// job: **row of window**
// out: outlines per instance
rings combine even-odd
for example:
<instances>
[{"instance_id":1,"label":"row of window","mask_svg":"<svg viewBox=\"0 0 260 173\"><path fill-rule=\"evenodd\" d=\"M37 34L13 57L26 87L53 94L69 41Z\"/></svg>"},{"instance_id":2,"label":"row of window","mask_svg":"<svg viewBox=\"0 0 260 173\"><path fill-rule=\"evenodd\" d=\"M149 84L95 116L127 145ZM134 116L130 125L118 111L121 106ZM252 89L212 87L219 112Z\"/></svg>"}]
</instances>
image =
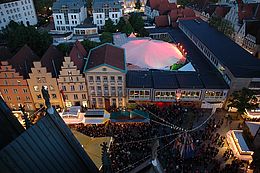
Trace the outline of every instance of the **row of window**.
<instances>
[{"instance_id":1,"label":"row of window","mask_svg":"<svg viewBox=\"0 0 260 173\"><path fill-rule=\"evenodd\" d=\"M19 5L17 0L16 2L6 3L5 2L4 7L5 9L8 8L14 7ZM26 0L23 2L24 1L19 1L21 2L21 6L22 5L29 3L27 4L31 3L30 0ZM1 10L1 5L0 8Z\"/></svg>"},{"instance_id":2,"label":"row of window","mask_svg":"<svg viewBox=\"0 0 260 173\"><path fill-rule=\"evenodd\" d=\"M98 107L96 106L101 107L105 107L104 104L104 99L102 98L92 98L92 100L91 100L93 105L91 106ZM116 98L112 98L111 101L110 105L114 105L121 106L122 106L123 100L123 99L119 97L118 100L118 105L117 104L117 99Z\"/></svg>"},{"instance_id":3,"label":"row of window","mask_svg":"<svg viewBox=\"0 0 260 173\"><path fill-rule=\"evenodd\" d=\"M79 100L78 94L73 94L73 99L75 100ZM83 99L87 99L86 94L81 94L81 98ZM64 95L64 99L66 100L70 100L71 98L70 99L68 95Z\"/></svg>"},{"instance_id":4,"label":"row of window","mask_svg":"<svg viewBox=\"0 0 260 173\"><path fill-rule=\"evenodd\" d=\"M16 100L19 101L21 100L21 97L20 96L16 96ZM8 101L12 101L12 98L9 96L6 97ZM30 101L31 100L29 96L26 96L26 101Z\"/></svg>"},{"instance_id":5,"label":"row of window","mask_svg":"<svg viewBox=\"0 0 260 173\"><path fill-rule=\"evenodd\" d=\"M51 85L50 84L48 88L48 86L44 86L46 90L47 89L51 91L54 91L55 90L53 86ZM41 89L38 85L34 85L36 86L33 86L35 92L39 92Z\"/></svg>"},{"instance_id":6,"label":"row of window","mask_svg":"<svg viewBox=\"0 0 260 173\"><path fill-rule=\"evenodd\" d=\"M85 89L84 86L85 85L79 85L79 91L83 91ZM70 86L70 91L75 91L75 86L73 85ZM62 88L63 91L67 91L67 87L63 85Z\"/></svg>"},{"instance_id":7,"label":"row of window","mask_svg":"<svg viewBox=\"0 0 260 173\"><path fill-rule=\"evenodd\" d=\"M96 82L101 82L101 76L96 76L95 78ZM108 82L108 76L103 76L102 79L103 82ZM90 76L88 77L89 81L90 82L94 82L94 76ZM115 82L115 76L110 76L110 82ZM117 76L117 81L122 82L122 76Z\"/></svg>"},{"instance_id":8,"label":"row of window","mask_svg":"<svg viewBox=\"0 0 260 173\"><path fill-rule=\"evenodd\" d=\"M97 86L95 90L95 87L94 86L90 86L89 88L91 96L92 95L96 95L100 96L104 95L107 96L111 95L114 96L118 94L120 97L123 93L123 88L120 86L116 88L115 86L108 87L108 85L106 85L102 88L101 86Z\"/></svg>"},{"instance_id":9,"label":"row of window","mask_svg":"<svg viewBox=\"0 0 260 173\"><path fill-rule=\"evenodd\" d=\"M3 93L6 94L11 94L10 91L11 89L7 90L9 89L3 89ZM18 89L12 89L13 93L16 94L18 94ZM24 88L23 91L23 93L28 93L28 89ZM20 94L20 93L19 92L19 94Z\"/></svg>"},{"instance_id":10,"label":"row of window","mask_svg":"<svg viewBox=\"0 0 260 173\"><path fill-rule=\"evenodd\" d=\"M201 94L201 91L191 91L185 90L178 93L175 92L177 91L155 91L155 100L175 100L176 98L181 99L199 99ZM145 99L149 100L151 96L150 90L130 90L129 93L129 99ZM222 91L206 91L205 94L205 98L222 98L227 95Z\"/></svg>"}]
</instances>

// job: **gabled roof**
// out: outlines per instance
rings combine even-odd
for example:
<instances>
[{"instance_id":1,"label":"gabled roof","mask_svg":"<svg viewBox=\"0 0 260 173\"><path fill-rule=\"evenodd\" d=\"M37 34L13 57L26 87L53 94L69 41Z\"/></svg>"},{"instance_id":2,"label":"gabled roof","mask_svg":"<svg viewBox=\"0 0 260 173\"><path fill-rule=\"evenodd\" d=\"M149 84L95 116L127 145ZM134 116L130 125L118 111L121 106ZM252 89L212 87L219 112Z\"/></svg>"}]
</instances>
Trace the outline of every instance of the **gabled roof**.
<instances>
[{"instance_id":1,"label":"gabled roof","mask_svg":"<svg viewBox=\"0 0 260 173\"><path fill-rule=\"evenodd\" d=\"M104 44L99 46L93 49L89 52L88 58L85 66L84 71L91 70L89 69L95 68L101 65L107 65L118 70L124 71L124 73L126 69L125 54L124 49L115 46L107 43Z\"/></svg>"},{"instance_id":2,"label":"gabled roof","mask_svg":"<svg viewBox=\"0 0 260 173\"><path fill-rule=\"evenodd\" d=\"M64 59L63 54L63 53L58 50L55 46L51 45L44 54L41 59L41 62L42 66L46 67L47 71L47 72L51 72L53 77L57 77L59 75L59 71L61 70L62 63Z\"/></svg>"},{"instance_id":3,"label":"gabled roof","mask_svg":"<svg viewBox=\"0 0 260 173\"><path fill-rule=\"evenodd\" d=\"M170 8L170 4L168 0L161 0L158 10L159 10L160 15L164 15L168 13L171 9Z\"/></svg>"},{"instance_id":4,"label":"gabled roof","mask_svg":"<svg viewBox=\"0 0 260 173\"><path fill-rule=\"evenodd\" d=\"M33 61L38 60L39 58L31 49L31 48L26 45L25 45L9 60L8 61L15 69L18 72L23 76L24 76L25 79L29 78L29 74L31 71L31 67L33 67Z\"/></svg>"},{"instance_id":5,"label":"gabled roof","mask_svg":"<svg viewBox=\"0 0 260 173\"><path fill-rule=\"evenodd\" d=\"M10 173L31 172L37 172L41 173L48 172L67 173L76 172L97 173L99 172L97 168L89 157L86 153L81 145L64 122L58 113L54 109L52 114L46 113L46 115L42 118L34 125L25 131L0 151L0 172Z\"/></svg>"},{"instance_id":6,"label":"gabled roof","mask_svg":"<svg viewBox=\"0 0 260 173\"><path fill-rule=\"evenodd\" d=\"M87 52L83 46L79 41L76 41L69 55L70 56L72 61L73 61L75 66L77 66L77 69L81 71L82 73L84 62L84 58L88 57L87 56Z\"/></svg>"},{"instance_id":7,"label":"gabled roof","mask_svg":"<svg viewBox=\"0 0 260 173\"><path fill-rule=\"evenodd\" d=\"M7 47L4 46L0 46L0 60L6 60L11 58L12 56L11 52L10 51Z\"/></svg>"},{"instance_id":8,"label":"gabled roof","mask_svg":"<svg viewBox=\"0 0 260 173\"><path fill-rule=\"evenodd\" d=\"M183 8L183 16L186 17L195 17L195 12L190 8L186 8L186 6L184 10Z\"/></svg>"},{"instance_id":9,"label":"gabled roof","mask_svg":"<svg viewBox=\"0 0 260 173\"><path fill-rule=\"evenodd\" d=\"M155 19L155 23L157 27L164 27L169 26L168 15L159 15L161 16L156 16Z\"/></svg>"},{"instance_id":10,"label":"gabled roof","mask_svg":"<svg viewBox=\"0 0 260 173\"><path fill-rule=\"evenodd\" d=\"M153 9L158 9L160 5L160 0L147 0L147 6L149 6Z\"/></svg>"},{"instance_id":11,"label":"gabled roof","mask_svg":"<svg viewBox=\"0 0 260 173\"><path fill-rule=\"evenodd\" d=\"M230 7L228 6L217 6L215 10L215 12L214 12L217 17L224 18L229 11L230 11Z\"/></svg>"}]
</instances>

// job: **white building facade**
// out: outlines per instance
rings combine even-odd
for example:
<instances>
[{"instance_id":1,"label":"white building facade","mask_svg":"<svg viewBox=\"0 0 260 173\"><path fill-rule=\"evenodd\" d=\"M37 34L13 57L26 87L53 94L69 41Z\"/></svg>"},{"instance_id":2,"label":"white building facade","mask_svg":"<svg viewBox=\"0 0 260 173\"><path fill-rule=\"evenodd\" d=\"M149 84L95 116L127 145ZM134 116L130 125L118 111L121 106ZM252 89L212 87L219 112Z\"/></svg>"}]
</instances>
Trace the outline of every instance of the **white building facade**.
<instances>
[{"instance_id":1,"label":"white building facade","mask_svg":"<svg viewBox=\"0 0 260 173\"><path fill-rule=\"evenodd\" d=\"M105 21L110 18L115 24L117 24L122 16L123 16L123 8L120 2L115 0L110 0L106 1L102 0L94 0L93 3L93 23L97 25L99 29L100 28L101 28L105 25Z\"/></svg>"},{"instance_id":2,"label":"white building facade","mask_svg":"<svg viewBox=\"0 0 260 173\"><path fill-rule=\"evenodd\" d=\"M56 31L69 32L73 32L73 29L78 25L82 23L87 17L87 13L86 2L81 0L71 1L62 0L55 2L53 5L53 17L55 28Z\"/></svg>"},{"instance_id":3,"label":"white building facade","mask_svg":"<svg viewBox=\"0 0 260 173\"><path fill-rule=\"evenodd\" d=\"M12 20L18 23L23 23L25 26L30 25L36 25L37 23L37 18L35 8L33 2L33 0L20 0L16 1L12 1L5 3L1 3L0 1L0 30L1 30L7 26L11 20Z\"/></svg>"}]
</instances>

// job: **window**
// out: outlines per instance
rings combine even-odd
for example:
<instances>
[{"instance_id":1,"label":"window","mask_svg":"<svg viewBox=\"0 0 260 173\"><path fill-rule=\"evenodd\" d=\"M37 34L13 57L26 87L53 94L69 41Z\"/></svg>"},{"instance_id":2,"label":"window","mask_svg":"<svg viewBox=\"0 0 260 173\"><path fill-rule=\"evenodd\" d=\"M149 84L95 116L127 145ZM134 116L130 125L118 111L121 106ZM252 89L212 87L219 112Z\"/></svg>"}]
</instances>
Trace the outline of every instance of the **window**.
<instances>
[{"instance_id":1,"label":"window","mask_svg":"<svg viewBox=\"0 0 260 173\"><path fill-rule=\"evenodd\" d=\"M115 77L113 76L110 77L111 82L114 82L115 81Z\"/></svg>"},{"instance_id":2,"label":"window","mask_svg":"<svg viewBox=\"0 0 260 173\"><path fill-rule=\"evenodd\" d=\"M86 94L82 94L82 99L86 99Z\"/></svg>"},{"instance_id":3,"label":"window","mask_svg":"<svg viewBox=\"0 0 260 173\"><path fill-rule=\"evenodd\" d=\"M65 91L66 91L66 86L62 86L62 90Z\"/></svg>"},{"instance_id":4,"label":"window","mask_svg":"<svg viewBox=\"0 0 260 173\"><path fill-rule=\"evenodd\" d=\"M49 86L50 90L50 91L54 91L54 87L51 85Z\"/></svg>"},{"instance_id":5,"label":"window","mask_svg":"<svg viewBox=\"0 0 260 173\"><path fill-rule=\"evenodd\" d=\"M122 81L122 76L118 76L118 81L122 82L120 81Z\"/></svg>"},{"instance_id":6,"label":"window","mask_svg":"<svg viewBox=\"0 0 260 173\"><path fill-rule=\"evenodd\" d=\"M39 91L39 86L34 86L34 91Z\"/></svg>"},{"instance_id":7,"label":"window","mask_svg":"<svg viewBox=\"0 0 260 173\"><path fill-rule=\"evenodd\" d=\"M52 99L56 99L57 97L57 95L56 94L52 94Z\"/></svg>"},{"instance_id":8,"label":"window","mask_svg":"<svg viewBox=\"0 0 260 173\"><path fill-rule=\"evenodd\" d=\"M37 99L41 99L42 98L41 94L37 94Z\"/></svg>"},{"instance_id":9,"label":"window","mask_svg":"<svg viewBox=\"0 0 260 173\"><path fill-rule=\"evenodd\" d=\"M4 74L5 78L9 78L8 77L7 73Z\"/></svg>"},{"instance_id":10,"label":"window","mask_svg":"<svg viewBox=\"0 0 260 173\"><path fill-rule=\"evenodd\" d=\"M41 78L39 77L37 77L37 82L40 83L41 83Z\"/></svg>"},{"instance_id":11,"label":"window","mask_svg":"<svg viewBox=\"0 0 260 173\"><path fill-rule=\"evenodd\" d=\"M104 76L103 79L104 82L107 82L108 79L107 76Z\"/></svg>"},{"instance_id":12,"label":"window","mask_svg":"<svg viewBox=\"0 0 260 173\"><path fill-rule=\"evenodd\" d=\"M74 99L77 100L78 100L78 95L76 94L74 94Z\"/></svg>"},{"instance_id":13,"label":"window","mask_svg":"<svg viewBox=\"0 0 260 173\"><path fill-rule=\"evenodd\" d=\"M42 82L45 83L46 83L46 78L44 77L42 77Z\"/></svg>"},{"instance_id":14,"label":"window","mask_svg":"<svg viewBox=\"0 0 260 173\"><path fill-rule=\"evenodd\" d=\"M11 97L9 96L7 96L7 100L11 101Z\"/></svg>"},{"instance_id":15,"label":"window","mask_svg":"<svg viewBox=\"0 0 260 173\"><path fill-rule=\"evenodd\" d=\"M20 101L21 100L20 96L17 96L17 101Z\"/></svg>"},{"instance_id":16,"label":"window","mask_svg":"<svg viewBox=\"0 0 260 173\"><path fill-rule=\"evenodd\" d=\"M84 90L84 86L83 85L79 85L79 89L80 91Z\"/></svg>"},{"instance_id":17,"label":"window","mask_svg":"<svg viewBox=\"0 0 260 173\"><path fill-rule=\"evenodd\" d=\"M28 91L25 87L23 90L23 93L27 93Z\"/></svg>"},{"instance_id":18,"label":"window","mask_svg":"<svg viewBox=\"0 0 260 173\"><path fill-rule=\"evenodd\" d=\"M26 96L26 101L30 101L30 97L28 96Z\"/></svg>"},{"instance_id":19,"label":"window","mask_svg":"<svg viewBox=\"0 0 260 173\"><path fill-rule=\"evenodd\" d=\"M96 79L97 82L100 82L101 80L100 76L97 76Z\"/></svg>"},{"instance_id":20,"label":"window","mask_svg":"<svg viewBox=\"0 0 260 173\"><path fill-rule=\"evenodd\" d=\"M4 85L8 85L8 84L7 80L4 80Z\"/></svg>"},{"instance_id":21,"label":"window","mask_svg":"<svg viewBox=\"0 0 260 173\"><path fill-rule=\"evenodd\" d=\"M75 89L74 85L71 85L71 91L75 91Z\"/></svg>"},{"instance_id":22,"label":"window","mask_svg":"<svg viewBox=\"0 0 260 173\"><path fill-rule=\"evenodd\" d=\"M13 89L14 94L15 93L18 93L18 90L17 89Z\"/></svg>"},{"instance_id":23,"label":"window","mask_svg":"<svg viewBox=\"0 0 260 173\"><path fill-rule=\"evenodd\" d=\"M95 81L94 80L93 76L89 76L89 81L91 82Z\"/></svg>"},{"instance_id":24,"label":"window","mask_svg":"<svg viewBox=\"0 0 260 173\"><path fill-rule=\"evenodd\" d=\"M72 74L72 72L70 71L68 71L68 75L71 76Z\"/></svg>"},{"instance_id":25,"label":"window","mask_svg":"<svg viewBox=\"0 0 260 173\"><path fill-rule=\"evenodd\" d=\"M8 94L8 89L4 89L4 93L7 94Z\"/></svg>"}]
</instances>

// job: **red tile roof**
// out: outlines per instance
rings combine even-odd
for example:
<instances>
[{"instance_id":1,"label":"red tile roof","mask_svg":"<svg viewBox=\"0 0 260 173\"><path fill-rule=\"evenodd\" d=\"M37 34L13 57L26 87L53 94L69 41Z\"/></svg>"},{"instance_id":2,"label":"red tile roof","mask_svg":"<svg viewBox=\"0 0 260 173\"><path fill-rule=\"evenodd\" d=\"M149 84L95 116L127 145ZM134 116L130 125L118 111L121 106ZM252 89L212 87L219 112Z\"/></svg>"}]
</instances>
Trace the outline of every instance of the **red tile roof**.
<instances>
[{"instance_id":1,"label":"red tile roof","mask_svg":"<svg viewBox=\"0 0 260 173\"><path fill-rule=\"evenodd\" d=\"M151 8L154 9L158 9L158 8L160 5L160 0L148 0Z\"/></svg>"},{"instance_id":2,"label":"red tile roof","mask_svg":"<svg viewBox=\"0 0 260 173\"><path fill-rule=\"evenodd\" d=\"M256 4L243 4L241 3L238 7L238 13L239 21L243 21L245 19L252 18L254 14L254 5Z\"/></svg>"},{"instance_id":3,"label":"red tile roof","mask_svg":"<svg viewBox=\"0 0 260 173\"><path fill-rule=\"evenodd\" d=\"M9 60L8 61L16 70L18 72L22 75L25 77L23 78L29 78L29 75L27 75L31 72L31 68L33 65L33 61L38 60L39 58L32 50L31 48L26 45L25 45Z\"/></svg>"},{"instance_id":4,"label":"red tile roof","mask_svg":"<svg viewBox=\"0 0 260 173\"><path fill-rule=\"evenodd\" d=\"M170 10L170 6L168 0L161 0L161 1L160 5L158 9L161 16L162 15L167 14Z\"/></svg>"},{"instance_id":5,"label":"red tile roof","mask_svg":"<svg viewBox=\"0 0 260 173\"><path fill-rule=\"evenodd\" d=\"M84 70L86 70L94 68L100 65L106 64L110 66L116 67L118 69L122 70L126 70L125 57L124 49L114 46L110 44L107 43L95 48L90 51L86 66Z\"/></svg>"},{"instance_id":6,"label":"red tile roof","mask_svg":"<svg viewBox=\"0 0 260 173\"><path fill-rule=\"evenodd\" d=\"M218 6L217 8L216 6L215 12L214 12L217 17L224 18L229 11L230 9L230 7Z\"/></svg>"},{"instance_id":7,"label":"red tile roof","mask_svg":"<svg viewBox=\"0 0 260 173\"><path fill-rule=\"evenodd\" d=\"M155 23L157 27L164 27L169 26L168 15L159 15L161 16L156 16L155 19Z\"/></svg>"},{"instance_id":8,"label":"red tile roof","mask_svg":"<svg viewBox=\"0 0 260 173\"><path fill-rule=\"evenodd\" d=\"M183 16L186 17L195 17L195 13L192 9L188 8L184 8L186 9L183 9Z\"/></svg>"},{"instance_id":9,"label":"red tile roof","mask_svg":"<svg viewBox=\"0 0 260 173\"><path fill-rule=\"evenodd\" d=\"M169 14L171 22L175 22L178 18L178 11L176 8L175 10L171 10L171 12Z\"/></svg>"},{"instance_id":10,"label":"red tile roof","mask_svg":"<svg viewBox=\"0 0 260 173\"><path fill-rule=\"evenodd\" d=\"M61 70L62 63L64 60L63 53L58 50L55 46L51 45L44 54L41 59L41 65L47 68L47 72L51 72L53 77L57 77L59 75L59 71Z\"/></svg>"},{"instance_id":11,"label":"red tile roof","mask_svg":"<svg viewBox=\"0 0 260 173\"><path fill-rule=\"evenodd\" d=\"M81 71L83 70L84 61L84 58L88 57L87 56L87 52L83 46L79 41L76 41L69 55L70 56L72 61L73 61L75 66L77 66L77 69Z\"/></svg>"}]
</instances>

